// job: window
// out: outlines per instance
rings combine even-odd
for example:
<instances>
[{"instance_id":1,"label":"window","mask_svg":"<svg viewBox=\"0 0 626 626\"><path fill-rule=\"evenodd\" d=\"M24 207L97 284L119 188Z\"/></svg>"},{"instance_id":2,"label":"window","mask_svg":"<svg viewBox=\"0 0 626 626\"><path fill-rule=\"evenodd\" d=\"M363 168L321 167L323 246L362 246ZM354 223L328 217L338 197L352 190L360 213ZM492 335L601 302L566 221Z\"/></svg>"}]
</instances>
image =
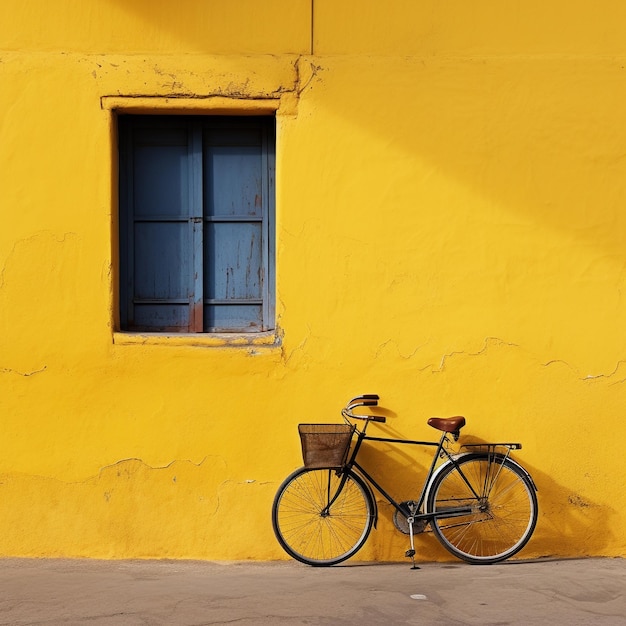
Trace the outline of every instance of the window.
<instances>
[{"instance_id":1,"label":"window","mask_svg":"<svg viewBox=\"0 0 626 626\"><path fill-rule=\"evenodd\" d=\"M270 117L119 115L120 179L120 325L122 330L152 332L256 332L274 329L274 211L275 119Z\"/></svg>"}]
</instances>

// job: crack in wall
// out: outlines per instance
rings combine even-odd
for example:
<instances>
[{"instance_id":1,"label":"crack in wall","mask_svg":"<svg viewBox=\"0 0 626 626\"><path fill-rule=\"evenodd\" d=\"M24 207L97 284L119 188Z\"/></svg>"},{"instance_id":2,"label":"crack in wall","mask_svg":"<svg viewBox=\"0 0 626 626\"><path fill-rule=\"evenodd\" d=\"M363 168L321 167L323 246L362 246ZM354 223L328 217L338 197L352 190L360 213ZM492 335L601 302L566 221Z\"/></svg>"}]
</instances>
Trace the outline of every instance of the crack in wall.
<instances>
[{"instance_id":1,"label":"crack in wall","mask_svg":"<svg viewBox=\"0 0 626 626\"><path fill-rule=\"evenodd\" d=\"M156 471L172 469L175 464L183 463L191 465L197 468L203 467L207 461L216 460L222 463L224 468L228 467L226 461L223 456L215 455L207 455L197 462L190 459L175 459L164 465L151 465L140 458L136 457L130 457L121 459L108 465L102 466L98 472L97 477L99 478L108 471L118 469L125 464L132 463L140 464L143 468ZM86 482L93 479L91 477L81 482Z\"/></svg>"},{"instance_id":2,"label":"crack in wall","mask_svg":"<svg viewBox=\"0 0 626 626\"><path fill-rule=\"evenodd\" d=\"M307 328L308 332L306 336L302 339L300 343L288 352L283 344L281 345L282 359L285 366L287 366L296 352L303 350L308 342L312 334L311 328L307 323Z\"/></svg>"},{"instance_id":3,"label":"crack in wall","mask_svg":"<svg viewBox=\"0 0 626 626\"><path fill-rule=\"evenodd\" d=\"M317 65L310 61L308 61L308 69L310 73L308 77L306 77L304 84L302 84L304 71L303 70L302 65L306 66L307 65L302 57L298 57L295 64L296 74L296 78L294 91L299 97L317 76L319 72L323 71L324 68L320 65Z\"/></svg>"},{"instance_id":4,"label":"crack in wall","mask_svg":"<svg viewBox=\"0 0 626 626\"><path fill-rule=\"evenodd\" d=\"M0 367L0 374L13 374L24 377L29 377L43 372L47 370L47 364L42 367L31 371L24 372L11 368Z\"/></svg>"},{"instance_id":5,"label":"crack in wall","mask_svg":"<svg viewBox=\"0 0 626 626\"><path fill-rule=\"evenodd\" d=\"M298 97L308 88L317 77L320 72L324 70L323 66L316 64L300 55L292 63L294 76L291 84L285 85L281 84L269 91L253 87L249 76L240 81L232 80L225 85L218 85L210 91L203 93L185 86L185 76L194 77L193 73L184 75L162 69L157 65L153 66L152 71L158 76L164 76L172 80L160 85L160 93L148 92L124 93L120 92L101 95L100 100L101 108L106 110L105 100L109 98L121 97L131 99L159 99L166 98L174 100L179 99L209 100L219 98L229 98L235 100L278 100L282 95L292 94Z\"/></svg>"},{"instance_id":6,"label":"crack in wall","mask_svg":"<svg viewBox=\"0 0 626 626\"><path fill-rule=\"evenodd\" d=\"M488 337L484 340L482 348L476 352L468 352L463 350L453 351L442 355L439 365L437 366L432 363L419 369L419 371L424 371L430 368L432 373L439 373L444 371L447 361L454 357L461 356L475 357L483 355L491 347L499 347L503 346L519 348L519 345L515 343L505 341L496 337Z\"/></svg>"},{"instance_id":7,"label":"crack in wall","mask_svg":"<svg viewBox=\"0 0 626 626\"><path fill-rule=\"evenodd\" d=\"M569 369L576 377L578 379L584 382L590 382L602 380L606 380L607 381L616 376L622 365L626 364L626 360L619 360L613 370L607 374L606 373L581 375L580 371L569 363L561 359L553 359L542 364L544 368L556 365L563 365ZM626 377L618 380L610 382L610 386L626 383Z\"/></svg>"},{"instance_id":8,"label":"crack in wall","mask_svg":"<svg viewBox=\"0 0 626 626\"><path fill-rule=\"evenodd\" d=\"M187 464L199 469L203 467L209 461L213 460L222 465L224 472L227 468L227 463L224 457L217 455L207 455L198 462L188 459L175 459L164 465L158 465L152 466L141 459L137 457L130 457L121 459L111 464L102 466L97 473L81 479L73 480L66 480L53 476L48 476L40 474L28 474L21 472L5 472L1 475L6 476L12 475L21 476L41 480L48 480L68 485L84 485L102 479L104 474L109 471L119 469L125 464L130 464L135 463L143 469L154 471L161 471L171 469L177 464ZM126 473L129 475L136 473L138 469Z\"/></svg>"},{"instance_id":9,"label":"crack in wall","mask_svg":"<svg viewBox=\"0 0 626 626\"><path fill-rule=\"evenodd\" d=\"M398 344L395 340L389 339L378 346L374 356L375 359L378 359L384 350L389 346L394 346L399 357L405 360L409 360L413 358L418 352L430 342L430 339L424 343L417 346L413 351L406 355L402 353Z\"/></svg>"},{"instance_id":10,"label":"crack in wall","mask_svg":"<svg viewBox=\"0 0 626 626\"><path fill-rule=\"evenodd\" d=\"M463 350L453 350L442 355L438 365L431 363L417 369L421 372L429 370L433 373L442 373L450 359L461 356L476 357L484 355L490 348L503 346L515 348L521 348L519 344L512 342L508 342L496 337L487 337L478 351L470 352ZM553 359L546 362L541 363L542 367L548 367L556 365L562 365L569 369L578 380L585 382L590 382L602 380L609 381L611 386L626 383L626 378L622 377L616 380L611 381L618 373L621 367L626 365L626 360L619 360L614 369L608 373L582 375L579 370L564 360L560 359ZM430 340L418 346L411 352L407 354L402 353L396 341L389 339L378 346L374 357L378 359L387 347L393 345L401 358L407 360L413 359L430 341Z\"/></svg>"},{"instance_id":11,"label":"crack in wall","mask_svg":"<svg viewBox=\"0 0 626 626\"><path fill-rule=\"evenodd\" d=\"M63 244L70 237L79 238L78 234L74 232L55 233L48 230L41 230L33 233L26 237L21 238L14 241L13 246L6 256L0 270L0 289L5 288L5 274L8 266L18 252L18 247L22 245L27 245L32 243L37 240L47 236L56 243Z\"/></svg>"},{"instance_id":12,"label":"crack in wall","mask_svg":"<svg viewBox=\"0 0 626 626\"><path fill-rule=\"evenodd\" d=\"M607 379L611 378L616 375L622 364L626 363L626 361L621 360L617 362L617 363L614 369L611 373L607 374L597 374L595 375L589 374L582 379L584 380L588 380ZM616 382L611 384L617 384Z\"/></svg>"}]
</instances>

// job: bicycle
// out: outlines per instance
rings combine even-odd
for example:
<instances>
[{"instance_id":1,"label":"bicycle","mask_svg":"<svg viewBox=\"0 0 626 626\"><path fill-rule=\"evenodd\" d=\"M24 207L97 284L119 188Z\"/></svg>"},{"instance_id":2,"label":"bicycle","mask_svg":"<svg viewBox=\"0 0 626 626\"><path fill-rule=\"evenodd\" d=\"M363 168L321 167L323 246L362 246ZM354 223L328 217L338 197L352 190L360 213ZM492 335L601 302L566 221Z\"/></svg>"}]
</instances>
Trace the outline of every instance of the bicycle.
<instances>
[{"instance_id":1,"label":"bicycle","mask_svg":"<svg viewBox=\"0 0 626 626\"><path fill-rule=\"evenodd\" d=\"M279 544L292 558L312 566L331 566L350 558L361 549L378 520L378 509L374 489L394 508L393 521L398 530L410 536L410 548L404 555L412 560L416 570L414 536L430 528L442 545L454 556L473 564L491 564L510 558L521 550L532 536L538 518L537 488L529 473L510 456L512 451L521 449L521 443L492 443L462 444L459 452L451 452L448 447L459 439L461 429L466 423L465 417L431 418L426 423L442 433L438 442L370 436L366 433L370 422L385 423L385 416L353 413L356 408L378 406L379 395L367 394L352 398L341 412L345 424L299 424L305 466L296 470L285 479L276 493L272 508L272 526ZM397 502L356 459L364 441L436 447L433 459L417 500ZM353 420L365 421L360 431Z\"/></svg>"}]
</instances>

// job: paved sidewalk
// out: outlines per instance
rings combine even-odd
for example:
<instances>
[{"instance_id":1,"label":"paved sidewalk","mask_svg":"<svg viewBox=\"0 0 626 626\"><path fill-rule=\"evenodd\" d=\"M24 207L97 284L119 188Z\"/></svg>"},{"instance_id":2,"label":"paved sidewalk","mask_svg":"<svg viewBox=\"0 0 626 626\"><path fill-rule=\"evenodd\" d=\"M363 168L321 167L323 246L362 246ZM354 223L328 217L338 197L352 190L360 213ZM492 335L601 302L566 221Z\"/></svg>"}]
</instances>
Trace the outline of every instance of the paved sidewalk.
<instances>
[{"instance_id":1,"label":"paved sidewalk","mask_svg":"<svg viewBox=\"0 0 626 626\"><path fill-rule=\"evenodd\" d=\"M506 563L492 566L473 566L460 563L422 564L420 570L412 570L409 564L351 563L331 568L312 568L293 562L260 563L250 562L221 563L194 561L121 561L4 559L0 561L0 625L190 625L229 624L386 625L497 625L509 624L626 625L626 559L548 560Z\"/></svg>"}]
</instances>

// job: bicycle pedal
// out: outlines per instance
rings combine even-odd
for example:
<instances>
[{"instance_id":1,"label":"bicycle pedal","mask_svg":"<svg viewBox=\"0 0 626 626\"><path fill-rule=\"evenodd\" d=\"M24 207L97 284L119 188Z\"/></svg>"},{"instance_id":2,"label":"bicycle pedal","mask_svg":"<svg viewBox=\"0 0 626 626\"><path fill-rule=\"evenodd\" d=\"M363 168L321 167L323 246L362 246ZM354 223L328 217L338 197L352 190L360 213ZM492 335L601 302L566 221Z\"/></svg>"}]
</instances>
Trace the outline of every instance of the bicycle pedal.
<instances>
[{"instance_id":1,"label":"bicycle pedal","mask_svg":"<svg viewBox=\"0 0 626 626\"><path fill-rule=\"evenodd\" d=\"M414 549L410 549L405 552L405 555L407 558L411 558L415 556L415 551Z\"/></svg>"}]
</instances>

